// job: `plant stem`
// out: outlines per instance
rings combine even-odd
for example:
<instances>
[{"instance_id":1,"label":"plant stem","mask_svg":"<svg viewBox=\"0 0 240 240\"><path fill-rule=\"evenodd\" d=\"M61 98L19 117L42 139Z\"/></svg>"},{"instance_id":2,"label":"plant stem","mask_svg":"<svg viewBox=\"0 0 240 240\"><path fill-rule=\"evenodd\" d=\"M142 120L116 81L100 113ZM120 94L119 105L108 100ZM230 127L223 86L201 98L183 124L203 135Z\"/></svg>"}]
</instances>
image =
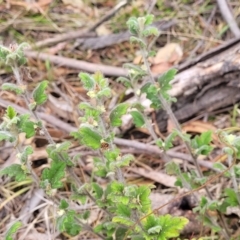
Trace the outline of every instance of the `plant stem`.
<instances>
[{"instance_id":1,"label":"plant stem","mask_svg":"<svg viewBox=\"0 0 240 240\"><path fill-rule=\"evenodd\" d=\"M37 113L31 109L30 108L29 106L31 101L28 91L25 91L23 95L23 97L27 106L28 106L29 110L34 117L38 122L41 122L41 120ZM78 186L79 189L82 185L82 183L78 177L75 173L73 168L67 166L67 171L69 175L69 176L73 177L74 181ZM16 66L15 65L12 69L17 81L18 85L22 85L23 87L23 82L21 77L20 75L19 68ZM53 139L44 125L42 123L42 130L49 144L55 144L54 140ZM96 201L95 199L87 189L84 189L84 192L92 201L96 203ZM63 156L60 153L59 155L60 159L63 161L65 161Z\"/></svg>"},{"instance_id":2,"label":"plant stem","mask_svg":"<svg viewBox=\"0 0 240 240\"><path fill-rule=\"evenodd\" d=\"M237 198L239 206L240 204L240 194L237 181L234 171L234 169L232 168L230 168L230 172L232 181L233 183L233 187L236 193L237 193ZM228 154L228 165L231 166L233 160L232 155Z\"/></svg>"},{"instance_id":3,"label":"plant stem","mask_svg":"<svg viewBox=\"0 0 240 240\"><path fill-rule=\"evenodd\" d=\"M182 132L181 127L170 106L164 98L161 93L158 93L159 100L161 101L163 108L167 113L178 131L181 132ZM146 67L147 73L149 77L152 84L155 85L156 83L155 81L152 73L150 67L147 57L147 49L146 47L142 47L141 50L142 55L145 67ZM203 175L200 167L196 158L192 152L191 147L188 142L184 141L184 143L188 151L197 170L197 174L201 177L203 177ZM230 239L230 235L222 214L218 211L217 210L219 218L224 229L223 234L228 238L226 239ZM206 192L208 196L212 201L213 199L213 197L207 187L205 187ZM140 35L139 37L146 43L146 41L143 36Z\"/></svg>"}]
</instances>

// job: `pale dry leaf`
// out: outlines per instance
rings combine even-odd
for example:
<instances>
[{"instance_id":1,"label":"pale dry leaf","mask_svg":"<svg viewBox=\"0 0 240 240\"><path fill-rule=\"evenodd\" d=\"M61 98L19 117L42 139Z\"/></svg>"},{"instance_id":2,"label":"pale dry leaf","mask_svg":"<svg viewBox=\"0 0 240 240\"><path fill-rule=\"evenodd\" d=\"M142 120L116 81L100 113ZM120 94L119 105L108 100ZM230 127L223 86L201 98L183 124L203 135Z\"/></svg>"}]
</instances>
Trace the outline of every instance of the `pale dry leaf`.
<instances>
[{"instance_id":1,"label":"pale dry leaf","mask_svg":"<svg viewBox=\"0 0 240 240\"><path fill-rule=\"evenodd\" d=\"M166 71L171 67L176 64L179 63L182 58L183 54L183 52L181 46L177 43L169 43L164 46L164 47L159 49L155 57L153 57L149 58L149 60L152 64L151 71L152 69L152 72L157 74L162 73Z\"/></svg>"},{"instance_id":2,"label":"pale dry leaf","mask_svg":"<svg viewBox=\"0 0 240 240\"><path fill-rule=\"evenodd\" d=\"M96 30L97 34L100 36L106 36L111 34L112 32L104 25L99 26Z\"/></svg>"},{"instance_id":3,"label":"pale dry leaf","mask_svg":"<svg viewBox=\"0 0 240 240\"><path fill-rule=\"evenodd\" d=\"M177 179L176 178L175 176L169 176L168 174L159 172L160 171L155 171L153 170L149 171L145 169L141 168L130 168L131 171L145 177L150 179L163 185L167 187L175 187L175 183Z\"/></svg>"},{"instance_id":4,"label":"pale dry leaf","mask_svg":"<svg viewBox=\"0 0 240 240\"><path fill-rule=\"evenodd\" d=\"M78 8L82 8L84 5L83 1L81 0L62 0L62 1L64 4L72 6Z\"/></svg>"}]
</instances>

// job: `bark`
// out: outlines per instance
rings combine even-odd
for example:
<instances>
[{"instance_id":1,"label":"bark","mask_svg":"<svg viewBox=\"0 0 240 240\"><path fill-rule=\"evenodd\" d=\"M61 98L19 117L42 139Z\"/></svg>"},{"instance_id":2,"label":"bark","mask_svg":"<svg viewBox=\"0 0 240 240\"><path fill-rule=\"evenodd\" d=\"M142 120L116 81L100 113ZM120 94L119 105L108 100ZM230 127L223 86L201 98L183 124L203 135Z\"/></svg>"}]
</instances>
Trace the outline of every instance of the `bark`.
<instances>
[{"instance_id":1,"label":"bark","mask_svg":"<svg viewBox=\"0 0 240 240\"><path fill-rule=\"evenodd\" d=\"M240 38L237 38L204 54L193 60L178 67L179 72L173 81L173 87L170 92L172 96L176 97L178 99L177 103L173 104L172 107L176 116L180 122L184 122L186 120L203 113L209 113L213 111L227 107L236 103L240 100ZM167 122L166 123L167 117L163 110L157 113L157 121L161 130L165 130Z\"/></svg>"}]
</instances>

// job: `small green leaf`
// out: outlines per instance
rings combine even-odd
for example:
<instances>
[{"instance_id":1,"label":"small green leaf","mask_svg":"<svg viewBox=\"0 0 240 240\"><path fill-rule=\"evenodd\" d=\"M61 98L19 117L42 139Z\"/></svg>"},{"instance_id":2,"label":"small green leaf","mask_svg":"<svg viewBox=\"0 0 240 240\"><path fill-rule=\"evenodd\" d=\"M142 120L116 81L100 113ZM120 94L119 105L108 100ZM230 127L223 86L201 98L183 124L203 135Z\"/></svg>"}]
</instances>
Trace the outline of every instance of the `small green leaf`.
<instances>
[{"instance_id":1,"label":"small green leaf","mask_svg":"<svg viewBox=\"0 0 240 240\"><path fill-rule=\"evenodd\" d=\"M68 151L71 145L71 142L69 141L65 141L61 143L56 145L56 152L60 153L63 152Z\"/></svg>"},{"instance_id":2,"label":"small green leaf","mask_svg":"<svg viewBox=\"0 0 240 240\"><path fill-rule=\"evenodd\" d=\"M52 189L57 189L62 187L62 181L61 181L65 175L65 173L66 163L62 161L57 161L55 160L51 162L51 164L50 168L48 168L44 169L41 177L42 179L41 185L42 187L46 187L45 184L46 182L50 184Z\"/></svg>"},{"instance_id":3,"label":"small green leaf","mask_svg":"<svg viewBox=\"0 0 240 240\"><path fill-rule=\"evenodd\" d=\"M80 134L81 138L81 142L87 146L95 150L100 148L101 146L101 141L102 137L95 131L89 127L87 126L81 126L78 132Z\"/></svg>"},{"instance_id":4,"label":"small green leaf","mask_svg":"<svg viewBox=\"0 0 240 240\"><path fill-rule=\"evenodd\" d=\"M165 237L167 239L177 237L180 235L180 231L183 230L184 226L189 222L189 220L183 217L173 217L167 214L168 215L160 216L159 219L159 224L162 228L161 234L162 232L162 239L164 239L163 237Z\"/></svg>"},{"instance_id":5,"label":"small green leaf","mask_svg":"<svg viewBox=\"0 0 240 240\"><path fill-rule=\"evenodd\" d=\"M23 93L24 91L24 90L15 84L11 83L4 83L2 86L2 90L12 91L19 95Z\"/></svg>"},{"instance_id":6,"label":"small green leaf","mask_svg":"<svg viewBox=\"0 0 240 240\"><path fill-rule=\"evenodd\" d=\"M33 93L33 98L37 105L40 105L46 102L47 98L47 94L45 93L45 89L46 89L48 85L48 81L44 80L46 81L43 81L39 84L38 85L34 90Z\"/></svg>"},{"instance_id":7,"label":"small green leaf","mask_svg":"<svg viewBox=\"0 0 240 240\"><path fill-rule=\"evenodd\" d=\"M6 112L7 117L10 119L12 119L17 116L17 112L15 110L12 106L8 106Z\"/></svg>"},{"instance_id":8,"label":"small green leaf","mask_svg":"<svg viewBox=\"0 0 240 240\"><path fill-rule=\"evenodd\" d=\"M91 90L93 89L95 85L95 81L93 77L90 74L82 72L80 74L79 72L79 77L83 83L84 88L87 90Z\"/></svg>"},{"instance_id":9,"label":"small green leaf","mask_svg":"<svg viewBox=\"0 0 240 240\"><path fill-rule=\"evenodd\" d=\"M69 205L66 200L62 199L61 199L59 207L61 209L67 209Z\"/></svg>"},{"instance_id":10,"label":"small green leaf","mask_svg":"<svg viewBox=\"0 0 240 240\"><path fill-rule=\"evenodd\" d=\"M6 58L9 53L10 53L10 49L1 45L0 46L0 60L4 62L6 61Z\"/></svg>"},{"instance_id":11,"label":"small green leaf","mask_svg":"<svg viewBox=\"0 0 240 240\"><path fill-rule=\"evenodd\" d=\"M136 17L132 17L127 21L127 25L129 29L129 30L131 33L132 34L137 35L139 31L139 25Z\"/></svg>"},{"instance_id":12,"label":"small green leaf","mask_svg":"<svg viewBox=\"0 0 240 240\"><path fill-rule=\"evenodd\" d=\"M6 140L7 141L13 142L15 139L15 138L12 134L7 131L0 131L0 141Z\"/></svg>"},{"instance_id":13,"label":"small green leaf","mask_svg":"<svg viewBox=\"0 0 240 240\"><path fill-rule=\"evenodd\" d=\"M74 236L78 235L81 230L81 227L78 225L76 219L75 221L76 213L73 211L67 211L67 212L57 219L57 225L58 229L62 232L67 232L69 235Z\"/></svg>"},{"instance_id":14,"label":"small green leaf","mask_svg":"<svg viewBox=\"0 0 240 240\"><path fill-rule=\"evenodd\" d=\"M163 74L158 78L158 81L162 89L163 87L164 89L165 90L169 90L171 89L171 85L168 85L171 80L173 80L177 72L177 70L175 69L171 69L169 70Z\"/></svg>"},{"instance_id":15,"label":"small green leaf","mask_svg":"<svg viewBox=\"0 0 240 240\"><path fill-rule=\"evenodd\" d=\"M153 107L155 109L159 109L161 106L161 101L159 99L158 94L158 90L155 86L150 83L146 83L141 89L141 90L142 93L146 93L147 98L152 102L151 107Z\"/></svg>"},{"instance_id":16,"label":"small green leaf","mask_svg":"<svg viewBox=\"0 0 240 240\"><path fill-rule=\"evenodd\" d=\"M159 234L162 228L160 227L162 226L157 225L159 226L155 226L153 227L148 229L148 234L151 234L149 235L154 234Z\"/></svg>"},{"instance_id":17,"label":"small green leaf","mask_svg":"<svg viewBox=\"0 0 240 240\"><path fill-rule=\"evenodd\" d=\"M112 126L121 126L122 122L121 117L125 114L126 114L129 107L129 104L127 103L122 103L118 105L111 111L110 116L110 121Z\"/></svg>"},{"instance_id":18,"label":"small green leaf","mask_svg":"<svg viewBox=\"0 0 240 240\"><path fill-rule=\"evenodd\" d=\"M136 127L142 127L145 123L144 116L142 115L143 114L137 111L131 111L130 114L132 115L133 121Z\"/></svg>"},{"instance_id":19,"label":"small green leaf","mask_svg":"<svg viewBox=\"0 0 240 240\"><path fill-rule=\"evenodd\" d=\"M180 170L179 165L176 163L172 161L170 162L169 162L165 165L165 169L167 173L167 174L172 175L176 174L175 175L179 174Z\"/></svg>"},{"instance_id":20,"label":"small green leaf","mask_svg":"<svg viewBox=\"0 0 240 240\"><path fill-rule=\"evenodd\" d=\"M159 34L159 32L157 28L155 27L150 26L152 27L147 27L147 28L143 30L142 34L146 37L151 36L158 36Z\"/></svg>"},{"instance_id":21,"label":"small green leaf","mask_svg":"<svg viewBox=\"0 0 240 240\"><path fill-rule=\"evenodd\" d=\"M145 24L146 26L152 24L153 23L154 15L152 14L147 14L145 17Z\"/></svg>"},{"instance_id":22,"label":"small green leaf","mask_svg":"<svg viewBox=\"0 0 240 240\"><path fill-rule=\"evenodd\" d=\"M125 87L129 88L133 88L132 87L131 81L127 78L123 77L119 77L119 79L118 77L116 81L123 83Z\"/></svg>"},{"instance_id":23,"label":"small green leaf","mask_svg":"<svg viewBox=\"0 0 240 240\"><path fill-rule=\"evenodd\" d=\"M121 216L125 217L130 218L131 214L131 210L128 205L126 205L122 203L118 203L117 206L116 214L119 216Z\"/></svg>"},{"instance_id":24,"label":"small green leaf","mask_svg":"<svg viewBox=\"0 0 240 240\"><path fill-rule=\"evenodd\" d=\"M111 95L111 89L108 87L105 88L97 92L97 97L99 98L106 97L110 97Z\"/></svg>"},{"instance_id":25,"label":"small green leaf","mask_svg":"<svg viewBox=\"0 0 240 240\"><path fill-rule=\"evenodd\" d=\"M0 175L8 175L9 177L13 177L15 180L19 182L25 180L26 178L26 174L21 165L19 164L12 164L11 166L7 167L2 170L0 170Z\"/></svg>"},{"instance_id":26,"label":"small green leaf","mask_svg":"<svg viewBox=\"0 0 240 240\"><path fill-rule=\"evenodd\" d=\"M121 216L115 216L114 218L113 216L112 222L118 223L128 226L130 226L134 224L134 221L127 217Z\"/></svg>"},{"instance_id":27,"label":"small green leaf","mask_svg":"<svg viewBox=\"0 0 240 240\"><path fill-rule=\"evenodd\" d=\"M19 116L19 120L17 124L18 127L20 131L25 133L26 134L26 138L29 138L35 135L35 123L29 120L30 116L30 114L24 114Z\"/></svg>"},{"instance_id":28,"label":"small green leaf","mask_svg":"<svg viewBox=\"0 0 240 240\"><path fill-rule=\"evenodd\" d=\"M19 221L18 221L13 224L11 226L7 231L5 235L5 240L14 240L14 235L17 231L22 225L23 224Z\"/></svg>"},{"instance_id":29,"label":"small green leaf","mask_svg":"<svg viewBox=\"0 0 240 240\"><path fill-rule=\"evenodd\" d=\"M238 206L239 204L237 196L237 194L234 190L230 188L226 188L224 191L224 192L227 197L225 200L229 205L230 206L235 207L233 206Z\"/></svg>"},{"instance_id":30,"label":"small green leaf","mask_svg":"<svg viewBox=\"0 0 240 240\"><path fill-rule=\"evenodd\" d=\"M20 155L20 159L21 163L25 163L24 164L28 161L28 156L32 154L33 152L33 148L30 146L26 146Z\"/></svg>"},{"instance_id":31,"label":"small green leaf","mask_svg":"<svg viewBox=\"0 0 240 240\"><path fill-rule=\"evenodd\" d=\"M146 47L146 43L140 38L133 36L130 37L130 42L132 43L136 43L142 46L142 47Z\"/></svg>"},{"instance_id":32,"label":"small green leaf","mask_svg":"<svg viewBox=\"0 0 240 240\"><path fill-rule=\"evenodd\" d=\"M95 190L96 199L101 199L103 195L103 190L98 184L93 182L92 185L94 192Z\"/></svg>"}]
</instances>

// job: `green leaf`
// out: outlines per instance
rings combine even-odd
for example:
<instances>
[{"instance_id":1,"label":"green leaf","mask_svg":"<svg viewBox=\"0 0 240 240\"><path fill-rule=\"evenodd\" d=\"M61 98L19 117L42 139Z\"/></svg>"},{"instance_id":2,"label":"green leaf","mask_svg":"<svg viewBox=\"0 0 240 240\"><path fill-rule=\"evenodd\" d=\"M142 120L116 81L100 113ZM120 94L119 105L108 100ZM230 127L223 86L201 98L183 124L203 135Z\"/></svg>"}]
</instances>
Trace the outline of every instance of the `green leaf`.
<instances>
[{"instance_id":1,"label":"green leaf","mask_svg":"<svg viewBox=\"0 0 240 240\"><path fill-rule=\"evenodd\" d=\"M11 226L7 231L5 235L5 240L14 240L14 235L17 231L22 225L23 224L19 221L18 221L13 224Z\"/></svg>"},{"instance_id":2,"label":"green leaf","mask_svg":"<svg viewBox=\"0 0 240 240\"><path fill-rule=\"evenodd\" d=\"M145 212L145 213L149 211L151 206L151 201L149 197L150 195L151 190L150 189L148 186L140 186L137 190L137 196L139 200L139 203L143 212Z\"/></svg>"},{"instance_id":3,"label":"green leaf","mask_svg":"<svg viewBox=\"0 0 240 240\"><path fill-rule=\"evenodd\" d=\"M237 194L234 190L230 188L226 188L224 191L224 192L227 197L225 200L229 205L230 206L235 207L233 206L237 206L239 205L238 201Z\"/></svg>"},{"instance_id":4,"label":"green leaf","mask_svg":"<svg viewBox=\"0 0 240 240\"><path fill-rule=\"evenodd\" d=\"M68 151L71 145L71 142L69 141L65 141L59 144L56 144L56 152L60 153L63 152Z\"/></svg>"},{"instance_id":5,"label":"green leaf","mask_svg":"<svg viewBox=\"0 0 240 240\"><path fill-rule=\"evenodd\" d=\"M130 114L131 114L133 119L133 123L134 123L136 127L142 127L145 123L144 116L142 115L143 114L137 111L131 111Z\"/></svg>"},{"instance_id":6,"label":"green leaf","mask_svg":"<svg viewBox=\"0 0 240 240\"><path fill-rule=\"evenodd\" d=\"M119 82L123 83L125 87L129 88L133 88L132 87L131 81L127 78L123 77L119 77L119 79L118 77L116 81Z\"/></svg>"},{"instance_id":7,"label":"green leaf","mask_svg":"<svg viewBox=\"0 0 240 240\"><path fill-rule=\"evenodd\" d=\"M162 90L169 90L171 89L171 85L169 84L171 80L173 80L177 72L177 70L175 69L171 69L169 70L163 74L158 78L158 81Z\"/></svg>"},{"instance_id":8,"label":"green leaf","mask_svg":"<svg viewBox=\"0 0 240 240\"><path fill-rule=\"evenodd\" d=\"M12 119L17 116L17 112L15 110L12 106L8 106L6 112L7 117L10 119Z\"/></svg>"},{"instance_id":9,"label":"green leaf","mask_svg":"<svg viewBox=\"0 0 240 240\"><path fill-rule=\"evenodd\" d=\"M43 81L39 84L38 85L34 90L33 93L33 98L37 105L40 105L46 102L47 98L47 94L45 93L45 89L46 89L48 85L48 81L44 80L46 81Z\"/></svg>"},{"instance_id":10,"label":"green leaf","mask_svg":"<svg viewBox=\"0 0 240 240\"><path fill-rule=\"evenodd\" d=\"M0 141L6 140L7 141L13 142L15 139L15 138L12 134L7 131L0 131Z\"/></svg>"},{"instance_id":11,"label":"green leaf","mask_svg":"<svg viewBox=\"0 0 240 240\"><path fill-rule=\"evenodd\" d=\"M125 217L130 218L131 214L131 210L128 205L126 205L122 203L118 203L117 206L116 214L119 216L121 216Z\"/></svg>"},{"instance_id":12,"label":"green leaf","mask_svg":"<svg viewBox=\"0 0 240 240\"><path fill-rule=\"evenodd\" d=\"M167 163L166 162L165 169L167 173L167 174L172 175L176 174L175 175L179 174L180 170L179 165L176 163L172 161Z\"/></svg>"},{"instance_id":13,"label":"green leaf","mask_svg":"<svg viewBox=\"0 0 240 240\"><path fill-rule=\"evenodd\" d=\"M113 181L111 184L111 190L116 193L122 193L124 189L124 184L119 182Z\"/></svg>"},{"instance_id":14,"label":"green leaf","mask_svg":"<svg viewBox=\"0 0 240 240\"><path fill-rule=\"evenodd\" d=\"M111 90L108 86L107 88L105 88L97 92L97 96L98 98L105 97L110 97L111 95Z\"/></svg>"},{"instance_id":15,"label":"green leaf","mask_svg":"<svg viewBox=\"0 0 240 240\"><path fill-rule=\"evenodd\" d=\"M133 36L130 37L130 42L132 43L136 43L142 46L142 47L146 47L146 43L140 38Z\"/></svg>"},{"instance_id":16,"label":"green leaf","mask_svg":"<svg viewBox=\"0 0 240 240\"><path fill-rule=\"evenodd\" d=\"M7 55L10 53L10 49L1 45L0 46L0 60L5 62L6 60Z\"/></svg>"},{"instance_id":17,"label":"green leaf","mask_svg":"<svg viewBox=\"0 0 240 240\"><path fill-rule=\"evenodd\" d=\"M155 226L153 227L148 229L148 234L151 234L149 235L154 234L159 234L162 228L160 227L162 226L157 225L159 226Z\"/></svg>"},{"instance_id":18,"label":"green leaf","mask_svg":"<svg viewBox=\"0 0 240 240\"><path fill-rule=\"evenodd\" d=\"M79 72L79 77L81 80L85 89L87 90L91 90L93 89L95 85L95 81L93 77L90 74L82 72L80 74Z\"/></svg>"},{"instance_id":19,"label":"green leaf","mask_svg":"<svg viewBox=\"0 0 240 240\"><path fill-rule=\"evenodd\" d=\"M139 26L138 21L136 17L132 17L127 21L127 25L131 34L137 35L139 31Z\"/></svg>"},{"instance_id":20,"label":"green leaf","mask_svg":"<svg viewBox=\"0 0 240 240\"><path fill-rule=\"evenodd\" d=\"M92 185L94 192L95 190L95 195L96 199L101 199L103 195L103 190L98 184L93 182Z\"/></svg>"},{"instance_id":21,"label":"green leaf","mask_svg":"<svg viewBox=\"0 0 240 240\"><path fill-rule=\"evenodd\" d=\"M61 181L65 175L65 173L66 163L62 161L57 161L55 160L51 162L51 164L50 168L48 168L44 169L41 177L42 179L41 185L44 189L46 187L45 182L49 183L52 189L57 189L62 187L62 181Z\"/></svg>"},{"instance_id":22,"label":"green leaf","mask_svg":"<svg viewBox=\"0 0 240 240\"><path fill-rule=\"evenodd\" d=\"M33 152L33 148L30 146L26 146L20 155L20 159L21 163L25 163L24 164L28 161L28 156L32 154Z\"/></svg>"},{"instance_id":23,"label":"green leaf","mask_svg":"<svg viewBox=\"0 0 240 240\"><path fill-rule=\"evenodd\" d=\"M161 106L161 101L159 99L158 94L158 90L155 86L150 83L146 83L141 89L141 90L142 93L146 93L147 98L152 102L151 107L153 107L155 109L159 109Z\"/></svg>"},{"instance_id":24,"label":"green leaf","mask_svg":"<svg viewBox=\"0 0 240 240\"><path fill-rule=\"evenodd\" d=\"M168 215L160 216L159 219L159 224L162 228L161 232L162 236L163 237L164 237L167 239L177 237L180 235L180 232L189 221L189 220L183 217L171 217L173 216L166 214Z\"/></svg>"},{"instance_id":25,"label":"green leaf","mask_svg":"<svg viewBox=\"0 0 240 240\"><path fill-rule=\"evenodd\" d=\"M154 15L152 14L147 14L145 17L145 24L146 26L152 24L153 23Z\"/></svg>"},{"instance_id":26,"label":"green leaf","mask_svg":"<svg viewBox=\"0 0 240 240\"><path fill-rule=\"evenodd\" d=\"M2 170L0 170L0 175L9 175L7 176L12 177L18 182L22 181L26 179L26 174L21 165L19 164L12 164L12 165L7 167Z\"/></svg>"},{"instance_id":27,"label":"green leaf","mask_svg":"<svg viewBox=\"0 0 240 240\"><path fill-rule=\"evenodd\" d=\"M69 205L66 200L62 199L61 199L59 207L61 209L66 209L70 206Z\"/></svg>"},{"instance_id":28,"label":"green leaf","mask_svg":"<svg viewBox=\"0 0 240 240\"><path fill-rule=\"evenodd\" d=\"M110 116L110 121L112 126L121 126L122 122L121 117L125 114L126 114L129 107L129 104L127 103L122 103L118 105L111 111Z\"/></svg>"},{"instance_id":29,"label":"green leaf","mask_svg":"<svg viewBox=\"0 0 240 240\"><path fill-rule=\"evenodd\" d=\"M81 138L81 142L87 146L95 150L100 148L101 146L101 141L102 137L95 131L89 127L87 126L81 126L78 132L80 134Z\"/></svg>"},{"instance_id":30,"label":"green leaf","mask_svg":"<svg viewBox=\"0 0 240 240\"><path fill-rule=\"evenodd\" d=\"M157 28L155 27L150 26L152 27L147 27L147 28L143 30L142 34L144 34L142 35L146 37L151 36L158 36L159 34L159 32Z\"/></svg>"},{"instance_id":31,"label":"green leaf","mask_svg":"<svg viewBox=\"0 0 240 240\"><path fill-rule=\"evenodd\" d=\"M75 221L76 213L73 211L67 211L66 213L57 219L57 225L58 229L62 232L67 232L69 235L74 236L78 235L81 230L81 227L78 225L76 219Z\"/></svg>"},{"instance_id":32,"label":"green leaf","mask_svg":"<svg viewBox=\"0 0 240 240\"><path fill-rule=\"evenodd\" d=\"M24 91L24 90L15 84L11 83L3 83L2 88L2 90L11 91L15 92L18 96L19 95L23 93Z\"/></svg>"},{"instance_id":33,"label":"green leaf","mask_svg":"<svg viewBox=\"0 0 240 240\"><path fill-rule=\"evenodd\" d=\"M17 124L17 125L21 132L24 132L26 134L26 138L29 138L34 136L35 134L35 123L29 120L30 116L30 114L24 114L19 116L19 120Z\"/></svg>"},{"instance_id":34,"label":"green leaf","mask_svg":"<svg viewBox=\"0 0 240 240\"><path fill-rule=\"evenodd\" d=\"M134 224L134 221L127 217L121 216L115 216L114 218L113 216L112 222L118 223L128 226L130 226Z\"/></svg>"},{"instance_id":35,"label":"green leaf","mask_svg":"<svg viewBox=\"0 0 240 240\"><path fill-rule=\"evenodd\" d=\"M129 166L129 164L133 159L134 161L134 156L130 154L127 154L123 156L122 155L121 160L118 161L117 164L118 167L122 167Z\"/></svg>"}]
</instances>

